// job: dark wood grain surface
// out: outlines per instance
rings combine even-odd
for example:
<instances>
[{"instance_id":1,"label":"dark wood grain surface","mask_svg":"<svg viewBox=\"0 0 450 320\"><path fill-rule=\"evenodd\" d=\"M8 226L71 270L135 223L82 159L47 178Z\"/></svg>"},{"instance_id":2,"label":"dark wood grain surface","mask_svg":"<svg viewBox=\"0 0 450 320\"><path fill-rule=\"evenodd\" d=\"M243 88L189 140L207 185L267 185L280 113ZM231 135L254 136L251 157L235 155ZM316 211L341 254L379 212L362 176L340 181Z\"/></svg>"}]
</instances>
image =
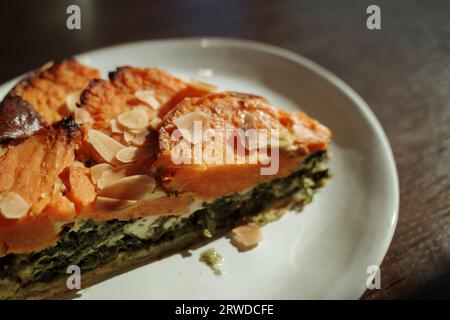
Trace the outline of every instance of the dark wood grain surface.
<instances>
[{"instance_id":1,"label":"dark wood grain surface","mask_svg":"<svg viewBox=\"0 0 450 320\"><path fill-rule=\"evenodd\" d=\"M382 12L382 29L374 31L366 28L366 7L375 2L362 0L346 1L244 1L240 0L148 1L42 1L0 1L0 82L4 82L49 60L70 56L83 51L119 43L145 39L194 36L220 36L252 39L284 47L311 58L336 74L352 86L369 104L382 124L388 136L395 155L400 180L401 202L399 221L393 241L381 268L382 290L367 291L364 297L369 299L418 298L450 298L450 1L376 1ZM82 11L82 30L70 32L65 25L67 4L78 4Z\"/></svg>"}]
</instances>

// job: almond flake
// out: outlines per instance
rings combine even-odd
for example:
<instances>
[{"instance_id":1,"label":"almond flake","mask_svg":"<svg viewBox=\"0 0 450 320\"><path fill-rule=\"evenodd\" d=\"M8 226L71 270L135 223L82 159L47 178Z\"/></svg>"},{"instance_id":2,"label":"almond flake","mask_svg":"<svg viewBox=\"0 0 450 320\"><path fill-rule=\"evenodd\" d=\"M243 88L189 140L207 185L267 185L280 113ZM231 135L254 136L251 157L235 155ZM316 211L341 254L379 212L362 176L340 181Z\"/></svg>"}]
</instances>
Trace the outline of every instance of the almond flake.
<instances>
[{"instance_id":1,"label":"almond flake","mask_svg":"<svg viewBox=\"0 0 450 320\"><path fill-rule=\"evenodd\" d=\"M83 108L79 108L77 107L74 112L74 118L76 123L79 124L90 124L94 123L94 120L90 113L85 109Z\"/></svg>"},{"instance_id":2,"label":"almond flake","mask_svg":"<svg viewBox=\"0 0 450 320\"><path fill-rule=\"evenodd\" d=\"M147 112L141 108L134 108L134 109L126 112L122 114L117 117L119 124L129 129L143 129L147 126L149 121Z\"/></svg>"},{"instance_id":3,"label":"almond flake","mask_svg":"<svg viewBox=\"0 0 450 320\"><path fill-rule=\"evenodd\" d=\"M120 128L116 119L112 119L114 120L111 120L110 124L111 130L113 133L122 133L122 129Z\"/></svg>"},{"instance_id":4,"label":"almond flake","mask_svg":"<svg viewBox=\"0 0 450 320\"><path fill-rule=\"evenodd\" d=\"M133 144L137 146L142 146L145 144L147 140L147 136L148 136L150 132L146 129L143 130L135 134L135 138L132 141Z\"/></svg>"},{"instance_id":5,"label":"almond flake","mask_svg":"<svg viewBox=\"0 0 450 320\"><path fill-rule=\"evenodd\" d=\"M119 173L115 173L111 170L106 169L102 174L97 180L96 184L99 189L102 189L107 186L110 185L123 178L126 175Z\"/></svg>"},{"instance_id":6,"label":"almond flake","mask_svg":"<svg viewBox=\"0 0 450 320\"><path fill-rule=\"evenodd\" d=\"M136 175L140 174L144 174L148 172L148 170L145 166L141 165L131 164L124 165L105 170L97 181L97 186L100 190L128 176Z\"/></svg>"},{"instance_id":7,"label":"almond flake","mask_svg":"<svg viewBox=\"0 0 450 320\"><path fill-rule=\"evenodd\" d=\"M13 192L8 192L0 194L0 213L7 219L19 219L26 216L30 207L30 206L23 198L20 194Z\"/></svg>"},{"instance_id":8,"label":"almond flake","mask_svg":"<svg viewBox=\"0 0 450 320\"><path fill-rule=\"evenodd\" d=\"M145 200L150 201L148 200L153 200L162 198L170 196L169 195L169 194L161 190L157 190L155 189L152 193L147 195L145 198Z\"/></svg>"},{"instance_id":9,"label":"almond flake","mask_svg":"<svg viewBox=\"0 0 450 320\"><path fill-rule=\"evenodd\" d=\"M202 139L203 132L209 128L210 128L210 117L207 113L197 110L192 112L185 114L173 119L173 123L180 129L185 139L195 144L199 143ZM194 130L197 126L198 130Z\"/></svg>"},{"instance_id":10,"label":"almond flake","mask_svg":"<svg viewBox=\"0 0 450 320\"><path fill-rule=\"evenodd\" d=\"M250 224L240 226L233 229L230 236L232 243L240 250L244 251L252 248L256 246L262 239L262 230L260 226L254 223L248 223Z\"/></svg>"},{"instance_id":11,"label":"almond flake","mask_svg":"<svg viewBox=\"0 0 450 320\"><path fill-rule=\"evenodd\" d=\"M134 175L123 178L116 182L106 187L100 192L99 196L111 198L115 199L128 200L139 200L143 198L147 195L152 193L156 186L156 182L154 178L150 176L146 175Z\"/></svg>"},{"instance_id":12,"label":"almond flake","mask_svg":"<svg viewBox=\"0 0 450 320\"><path fill-rule=\"evenodd\" d=\"M64 193L67 189L66 186L61 178L58 177L55 182L54 187L54 191L60 192Z\"/></svg>"},{"instance_id":13,"label":"almond flake","mask_svg":"<svg viewBox=\"0 0 450 320\"><path fill-rule=\"evenodd\" d=\"M135 137L135 134L131 132L125 131L123 133L124 140L128 143L132 141Z\"/></svg>"},{"instance_id":14,"label":"almond flake","mask_svg":"<svg viewBox=\"0 0 450 320\"><path fill-rule=\"evenodd\" d=\"M150 121L150 125L153 129L157 130L162 122L162 119L158 118L155 118Z\"/></svg>"},{"instance_id":15,"label":"almond flake","mask_svg":"<svg viewBox=\"0 0 450 320\"><path fill-rule=\"evenodd\" d=\"M85 166L83 162L75 160L72 164L72 168L73 167L85 168Z\"/></svg>"},{"instance_id":16,"label":"almond flake","mask_svg":"<svg viewBox=\"0 0 450 320\"><path fill-rule=\"evenodd\" d=\"M117 153L126 147L120 143L104 133L98 130L90 129L88 132L88 142L90 142L93 147L98 153L106 162L114 164L116 161L115 157Z\"/></svg>"},{"instance_id":17,"label":"almond flake","mask_svg":"<svg viewBox=\"0 0 450 320\"><path fill-rule=\"evenodd\" d=\"M116 155L116 159L122 162L123 163L129 163L145 159L151 156L152 154L149 150L132 146L123 149L119 151Z\"/></svg>"},{"instance_id":18,"label":"almond flake","mask_svg":"<svg viewBox=\"0 0 450 320\"><path fill-rule=\"evenodd\" d=\"M49 193L48 192L44 192L40 194L40 199L45 199L49 197Z\"/></svg>"},{"instance_id":19,"label":"almond flake","mask_svg":"<svg viewBox=\"0 0 450 320\"><path fill-rule=\"evenodd\" d=\"M124 200L116 199L105 197L98 196L95 202L94 207L94 211L99 212L106 211L111 212L111 211L123 209L132 205L136 203L136 201L132 200Z\"/></svg>"},{"instance_id":20,"label":"almond flake","mask_svg":"<svg viewBox=\"0 0 450 320\"><path fill-rule=\"evenodd\" d=\"M77 108L77 103L79 102L80 98L80 92L73 92L75 93L68 94L66 97L66 105L69 112L74 113Z\"/></svg>"},{"instance_id":21,"label":"almond flake","mask_svg":"<svg viewBox=\"0 0 450 320\"><path fill-rule=\"evenodd\" d=\"M135 94L136 98L150 106L152 109L157 110L159 109L161 105L159 101L156 99L154 91L150 90L139 90L135 92Z\"/></svg>"},{"instance_id":22,"label":"almond flake","mask_svg":"<svg viewBox=\"0 0 450 320\"><path fill-rule=\"evenodd\" d=\"M91 178L94 184L97 184L98 181L106 171L110 170L113 168L110 164L104 163L100 164L97 164L90 168Z\"/></svg>"},{"instance_id":23,"label":"almond flake","mask_svg":"<svg viewBox=\"0 0 450 320\"><path fill-rule=\"evenodd\" d=\"M200 91L208 92L212 92L216 90L217 88L216 86L203 82L194 79L190 79L189 84L191 87Z\"/></svg>"}]
</instances>

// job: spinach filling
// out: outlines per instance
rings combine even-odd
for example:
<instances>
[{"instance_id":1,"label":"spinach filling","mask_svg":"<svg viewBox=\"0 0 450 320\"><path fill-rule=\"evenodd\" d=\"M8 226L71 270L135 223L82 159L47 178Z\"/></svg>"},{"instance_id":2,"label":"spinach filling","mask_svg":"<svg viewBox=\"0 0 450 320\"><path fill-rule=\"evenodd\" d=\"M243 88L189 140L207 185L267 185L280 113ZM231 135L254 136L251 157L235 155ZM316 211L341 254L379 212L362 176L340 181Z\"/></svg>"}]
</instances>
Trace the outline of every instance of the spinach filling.
<instances>
[{"instance_id":1,"label":"spinach filling","mask_svg":"<svg viewBox=\"0 0 450 320\"><path fill-rule=\"evenodd\" d=\"M238 193L220 198L211 203L205 204L203 208L186 217L169 216L159 217L149 223L143 218L127 221L114 220L98 223L88 220L81 223L78 227L68 226L62 231L60 239L56 245L35 253L25 254L10 254L0 259L0 279L6 279L20 283L23 288L35 282L48 283L62 276L67 276L66 270L69 265L78 265L82 272L89 271L104 263L114 260L123 251L131 252L143 249L149 250L185 234L196 233L200 236L209 237L215 234L216 230L233 227L236 221L256 214L268 207L275 201L288 198L295 194L300 194L303 203L309 203L315 190L322 185L324 179L328 178L328 171L323 164L327 157L325 151L311 156L304 162L299 170L287 177L264 183L245 193ZM133 225L146 230L145 236L133 234L128 228Z\"/></svg>"}]
</instances>

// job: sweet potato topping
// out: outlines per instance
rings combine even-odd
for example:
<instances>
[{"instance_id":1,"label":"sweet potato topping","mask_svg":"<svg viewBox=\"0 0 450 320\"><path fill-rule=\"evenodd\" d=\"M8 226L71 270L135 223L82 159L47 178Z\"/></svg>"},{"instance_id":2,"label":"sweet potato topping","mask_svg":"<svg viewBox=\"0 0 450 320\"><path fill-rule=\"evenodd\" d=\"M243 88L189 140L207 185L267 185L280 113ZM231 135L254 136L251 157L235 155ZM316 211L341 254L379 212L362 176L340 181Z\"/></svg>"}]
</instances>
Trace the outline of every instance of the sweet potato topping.
<instances>
[{"instance_id":1,"label":"sweet potato topping","mask_svg":"<svg viewBox=\"0 0 450 320\"><path fill-rule=\"evenodd\" d=\"M6 154L0 157L0 193L9 192L13 192L20 193L24 200L32 206L32 211L37 212L34 210L41 206L40 201L48 201L48 199L40 199L42 193L53 194L55 185L61 172L73 163L75 156L75 150L78 146L80 142L80 131L71 120L66 120L40 131L21 143L15 146L11 146Z\"/></svg>"},{"instance_id":2,"label":"sweet potato topping","mask_svg":"<svg viewBox=\"0 0 450 320\"><path fill-rule=\"evenodd\" d=\"M143 68L121 67L114 72L110 73L109 80L98 80L92 81L81 96L81 107L86 109L95 119L94 128L102 130L107 129L108 131L111 124L111 120L115 119L120 115L144 103L149 110L148 117L149 121L157 117L161 117L185 97L199 96L205 94L205 91L189 89L192 88L186 83L157 68Z\"/></svg>"},{"instance_id":3,"label":"sweet potato topping","mask_svg":"<svg viewBox=\"0 0 450 320\"><path fill-rule=\"evenodd\" d=\"M87 168L73 167L69 167L62 173L62 177L68 190L65 194L75 205L78 211L84 210L84 209L89 207L94 201L96 196L96 189L90 177L90 170Z\"/></svg>"},{"instance_id":4,"label":"sweet potato topping","mask_svg":"<svg viewBox=\"0 0 450 320\"><path fill-rule=\"evenodd\" d=\"M0 244L6 244L9 252L29 252L46 246L56 240L61 226L59 222L72 220L75 215L74 207L67 198L62 195L59 183L59 175L74 162L75 152L81 141L80 128L71 120L64 120L50 127L44 128L19 144L10 147L7 153L0 157L0 194L19 194L25 203L13 195L11 203L19 204L16 214L21 216L27 206L31 206L26 215L19 219L7 219L0 214Z\"/></svg>"},{"instance_id":5,"label":"sweet potato topping","mask_svg":"<svg viewBox=\"0 0 450 320\"><path fill-rule=\"evenodd\" d=\"M135 107L144 103L149 104L147 100L149 90L154 94L154 98L162 105L166 104L171 98L187 86L184 82L171 76L164 71L154 68L141 69L141 68L122 67L118 68L116 72L110 73L110 80L98 80L92 81L85 91L81 95L81 107L86 109L95 119L94 129L106 129L110 124L112 119L116 119L120 115L131 110ZM154 110L151 119L157 115ZM147 109L151 110L152 105ZM150 104L154 104L153 100Z\"/></svg>"},{"instance_id":6,"label":"sweet potato topping","mask_svg":"<svg viewBox=\"0 0 450 320\"><path fill-rule=\"evenodd\" d=\"M86 87L90 80L99 77L99 72L95 69L80 64L74 59L69 59L51 65L38 70L17 84L10 92L7 96L19 96L31 104L47 124L52 124L70 115L74 106L78 99L77 98L78 93ZM70 99L70 107L66 104L68 96L74 94Z\"/></svg>"},{"instance_id":7,"label":"sweet potato topping","mask_svg":"<svg viewBox=\"0 0 450 320\"><path fill-rule=\"evenodd\" d=\"M329 130L300 112L289 113L273 107L263 98L254 95L232 92L209 94L200 98L186 98L165 116L159 130L159 152L158 157L152 165L152 170L160 175L164 186L169 190L179 192L192 192L208 197L216 197L241 191L261 183L290 175L310 153L326 150L330 136ZM180 156L174 159L183 161L174 162L173 157L180 148L180 139L176 139L175 134L180 128L185 129L188 133L192 134L192 124L195 120L201 122L203 132L209 127L223 133L225 129L230 130L264 130L271 137L279 137L275 144L267 140L265 145L258 146L258 151L271 149L279 152L278 156L273 158L262 155L257 156L257 161L249 162L249 147L240 154L236 151L236 143L229 148L230 139L218 139L212 142L219 157L212 162L206 153L198 155L197 146L192 146L187 158ZM267 159L276 165L274 171L266 175L261 174L262 168L266 167ZM293 130L295 125L303 125L310 134L298 136ZM203 140L200 151L207 150L208 142ZM231 151L231 164L223 155ZM198 143L202 137L196 136L197 140L189 142Z\"/></svg>"}]
</instances>

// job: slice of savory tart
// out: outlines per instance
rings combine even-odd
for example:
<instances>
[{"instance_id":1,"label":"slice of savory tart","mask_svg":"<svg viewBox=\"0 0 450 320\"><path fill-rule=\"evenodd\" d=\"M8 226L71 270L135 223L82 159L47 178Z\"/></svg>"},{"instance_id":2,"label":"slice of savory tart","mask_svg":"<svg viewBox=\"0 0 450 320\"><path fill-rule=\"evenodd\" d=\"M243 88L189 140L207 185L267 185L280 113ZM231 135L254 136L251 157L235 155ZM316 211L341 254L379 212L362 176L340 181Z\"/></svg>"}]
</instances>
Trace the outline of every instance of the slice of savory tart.
<instances>
[{"instance_id":1,"label":"slice of savory tart","mask_svg":"<svg viewBox=\"0 0 450 320\"><path fill-rule=\"evenodd\" d=\"M29 137L13 144L4 144L0 162L0 298L44 298L67 291L68 266L80 267L83 286L94 283L119 271L223 234L240 225L250 226L234 231L235 238L243 237L258 224L263 224L280 216L263 214L281 204L292 203L304 204L310 201L315 190L321 186L329 174L325 165L331 133L326 127L301 112L288 112L273 107L266 99L254 95L232 92L214 93L214 87L196 82L184 82L159 69L123 67L110 74L109 80L92 80L82 93L73 116L44 127Z\"/></svg>"}]
</instances>

